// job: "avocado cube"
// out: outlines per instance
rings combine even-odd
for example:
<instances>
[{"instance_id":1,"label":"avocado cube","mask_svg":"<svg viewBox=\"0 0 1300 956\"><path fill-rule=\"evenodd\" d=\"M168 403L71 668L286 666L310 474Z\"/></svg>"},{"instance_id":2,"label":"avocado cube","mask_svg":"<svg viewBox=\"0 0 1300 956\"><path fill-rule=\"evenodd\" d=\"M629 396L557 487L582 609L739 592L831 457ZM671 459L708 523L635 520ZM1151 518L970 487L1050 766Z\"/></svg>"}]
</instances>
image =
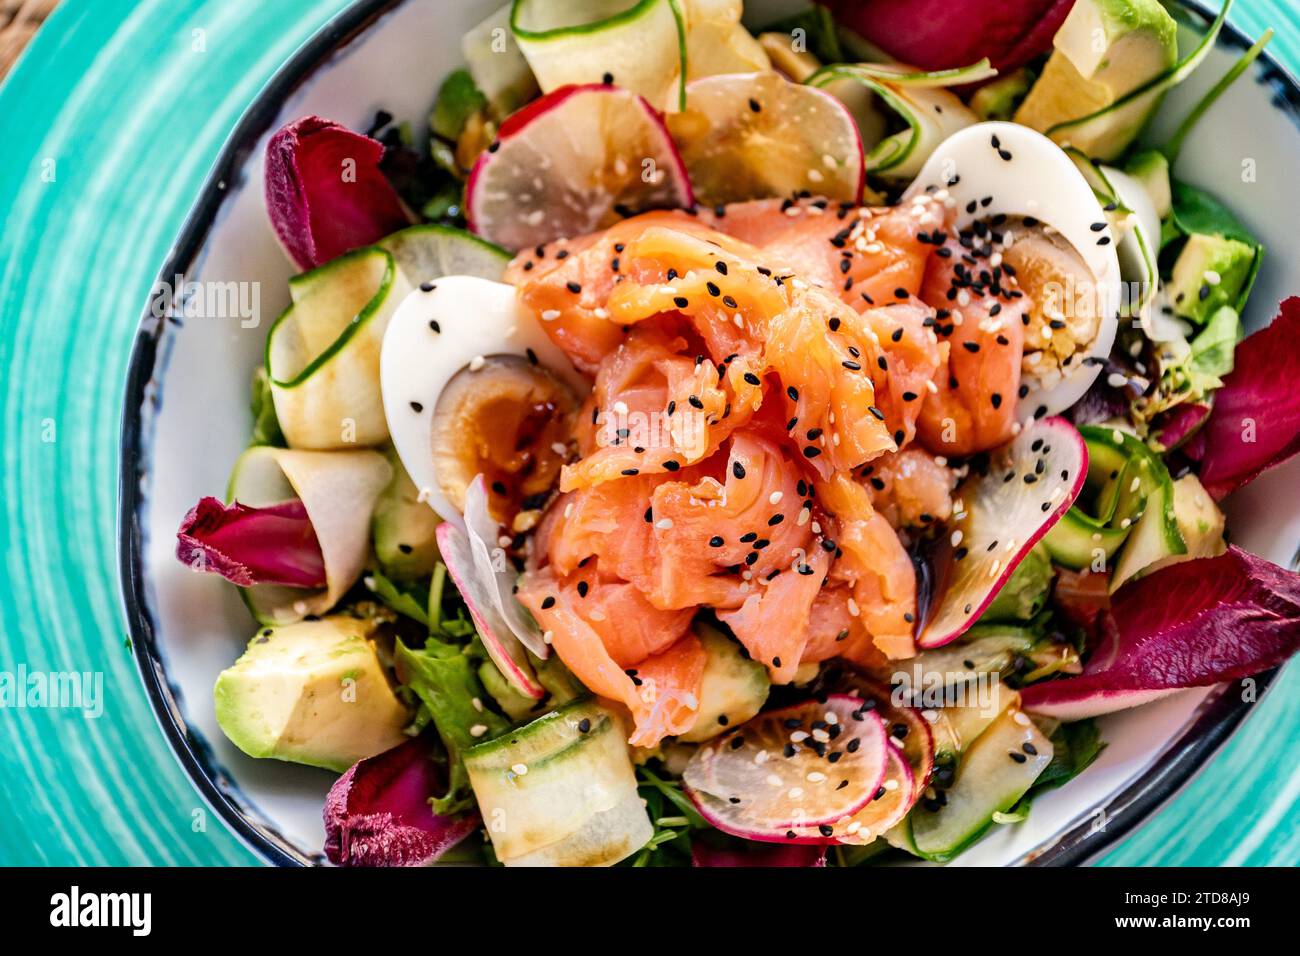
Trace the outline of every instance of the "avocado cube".
<instances>
[{"instance_id":1,"label":"avocado cube","mask_svg":"<svg viewBox=\"0 0 1300 956\"><path fill-rule=\"evenodd\" d=\"M1176 314L1200 325L1221 308L1227 306L1237 308L1253 274L1256 254L1255 247L1236 239L1206 234L1195 234L1190 236L1175 262L1167 292Z\"/></svg>"}]
</instances>

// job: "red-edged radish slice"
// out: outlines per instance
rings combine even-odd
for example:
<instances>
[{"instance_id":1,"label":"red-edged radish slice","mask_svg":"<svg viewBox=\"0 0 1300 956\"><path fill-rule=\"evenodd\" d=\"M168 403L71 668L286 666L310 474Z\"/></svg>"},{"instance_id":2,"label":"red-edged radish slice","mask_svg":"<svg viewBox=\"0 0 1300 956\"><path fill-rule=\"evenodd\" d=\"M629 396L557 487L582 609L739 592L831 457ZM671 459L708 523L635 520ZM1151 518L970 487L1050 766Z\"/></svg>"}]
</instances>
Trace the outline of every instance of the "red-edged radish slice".
<instances>
[{"instance_id":1,"label":"red-edged radish slice","mask_svg":"<svg viewBox=\"0 0 1300 956\"><path fill-rule=\"evenodd\" d=\"M833 842L852 845L866 845L897 824L905 817L916 802L918 793L913 772L907 759L898 746L893 746L889 754L888 767L883 781L874 793L871 801L858 812L832 825L826 825L816 830L817 835L824 838L828 837ZM800 835L812 836L806 832Z\"/></svg>"},{"instance_id":2,"label":"red-edged radish slice","mask_svg":"<svg viewBox=\"0 0 1300 956\"><path fill-rule=\"evenodd\" d=\"M803 192L845 202L860 202L865 181L865 160L860 134L853 116L839 100L818 88L789 82L775 72L715 75L688 83L686 109L668 120L701 201L711 205L762 198L787 197Z\"/></svg>"},{"instance_id":3,"label":"red-edged radish slice","mask_svg":"<svg viewBox=\"0 0 1300 956\"><path fill-rule=\"evenodd\" d=\"M735 836L764 841L794 840L813 841L819 826L833 824L858 812L869 803L885 779L890 751L883 722L858 698L836 694L823 703L812 701L764 713L699 748L682 775L691 798L712 825Z\"/></svg>"},{"instance_id":4,"label":"red-edged radish slice","mask_svg":"<svg viewBox=\"0 0 1300 956\"><path fill-rule=\"evenodd\" d=\"M1047 418L1024 427L1014 440L991 453L987 467L973 471L954 494L954 517L932 556L936 598L916 641L920 648L938 647L957 639L979 617L1033 546L1069 509L1083 487L1089 456L1080 432L1062 418Z\"/></svg>"},{"instance_id":5,"label":"red-edged radish slice","mask_svg":"<svg viewBox=\"0 0 1300 956\"><path fill-rule=\"evenodd\" d=\"M890 688L874 679L851 670L835 686L849 688L851 693L875 702L875 711L885 724L890 739L901 751L909 763L914 787L913 803L929 784L935 764L935 747L934 734L930 723L918 709L896 703Z\"/></svg>"},{"instance_id":6,"label":"red-edged radish slice","mask_svg":"<svg viewBox=\"0 0 1300 956\"><path fill-rule=\"evenodd\" d=\"M470 540L467 533L449 521L438 525L436 537L440 553L452 580L465 601L474 624L492 661L513 686L528 697L540 701L545 695L545 690L537 681L524 647L494 607L495 583L484 578L477 568Z\"/></svg>"},{"instance_id":7,"label":"red-edged radish slice","mask_svg":"<svg viewBox=\"0 0 1300 956\"><path fill-rule=\"evenodd\" d=\"M494 585L488 590L492 606L516 638L537 657L544 659L549 656L550 649L543 639L540 629L514 596L518 573L500 549L498 542L500 527L490 513L485 477L480 474L471 483L466 493L466 506L464 516L476 572L480 580Z\"/></svg>"},{"instance_id":8,"label":"red-edged radish slice","mask_svg":"<svg viewBox=\"0 0 1300 956\"><path fill-rule=\"evenodd\" d=\"M659 114L645 99L627 90L600 84L562 86L512 115L501 126L497 141L478 158L467 183L467 215L472 232L513 251L606 227L625 214L651 209L693 206L694 197L686 169Z\"/></svg>"}]
</instances>

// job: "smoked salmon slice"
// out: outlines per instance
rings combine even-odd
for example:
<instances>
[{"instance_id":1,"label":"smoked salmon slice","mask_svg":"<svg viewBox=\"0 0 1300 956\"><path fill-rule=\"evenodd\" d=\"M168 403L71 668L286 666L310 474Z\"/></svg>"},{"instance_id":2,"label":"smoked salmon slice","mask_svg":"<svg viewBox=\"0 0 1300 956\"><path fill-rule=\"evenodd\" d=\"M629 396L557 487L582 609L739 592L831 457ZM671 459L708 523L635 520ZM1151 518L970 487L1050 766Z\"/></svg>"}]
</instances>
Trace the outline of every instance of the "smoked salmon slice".
<instances>
[{"instance_id":1,"label":"smoked salmon slice","mask_svg":"<svg viewBox=\"0 0 1300 956\"><path fill-rule=\"evenodd\" d=\"M920 297L937 310L935 331L947 346L946 362L934 379L935 389L926 397L918 423L921 442L932 452L943 455L970 455L1000 446L1014 437L1024 343L1024 321L1031 303L1018 290L1002 287L1000 268L976 257L964 242L974 247L968 236L946 241L931 260Z\"/></svg>"},{"instance_id":2,"label":"smoked salmon slice","mask_svg":"<svg viewBox=\"0 0 1300 956\"><path fill-rule=\"evenodd\" d=\"M915 653L916 573L900 537L950 517L956 476L945 458L1002 438L1013 426L1025 303L1008 296L994 303L971 237L951 234L943 203L923 197L892 209L841 206L813 198L743 203L721 209L648 213L598 233L523 252L506 274L551 337L594 382L572 435L579 456L564 466L557 494L531 536L519 594L568 668L593 692L629 708L633 743L647 747L692 725L705 656L691 629L696 616L716 617L779 684L792 681L802 664L838 657L872 669ZM1006 402L975 402L995 385L1009 392Z\"/></svg>"},{"instance_id":3,"label":"smoked salmon slice","mask_svg":"<svg viewBox=\"0 0 1300 956\"><path fill-rule=\"evenodd\" d=\"M587 599L579 595L576 583L572 588L561 586L547 570L526 575L518 593L519 600L531 611L565 665L592 693L624 704L631 713L635 728L629 740L634 746L652 747L665 737L686 732L695 721L706 654L697 637L688 631L668 646L634 662L616 658L602 635L575 605ZM618 650L628 652L628 644L620 644Z\"/></svg>"}]
</instances>

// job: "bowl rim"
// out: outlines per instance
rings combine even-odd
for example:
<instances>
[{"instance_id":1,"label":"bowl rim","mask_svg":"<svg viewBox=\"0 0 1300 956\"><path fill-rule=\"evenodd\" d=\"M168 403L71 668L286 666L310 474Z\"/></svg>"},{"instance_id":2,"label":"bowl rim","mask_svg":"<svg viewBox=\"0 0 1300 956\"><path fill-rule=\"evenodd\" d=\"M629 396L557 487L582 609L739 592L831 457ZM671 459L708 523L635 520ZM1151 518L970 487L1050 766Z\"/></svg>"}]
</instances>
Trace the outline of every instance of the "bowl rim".
<instances>
[{"instance_id":1,"label":"bowl rim","mask_svg":"<svg viewBox=\"0 0 1300 956\"><path fill-rule=\"evenodd\" d=\"M133 342L124 391L119 451L117 538L120 590L132 650L153 714L172 752L201 796L242 843L270 865L307 866L324 862L322 854L305 855L246 799L215 760L206 743L189 731L159 652L145 579L142 511L147 503L142 483L148 473L144 408L150 403L164 321L155 317L146 303ZM1031 866L1070 866L1086 863L1111 848L1185 788L1235 732L1254 706L1233 696L1230 684L1215 687L1155 765L1114 793L1085 819L1072 821L1016 863ZM202 251L227 196L227 184L235 182L260 138L269 131L286 98L385 15L408 0L356 0L325 23L275 73L243 113L209 171L158 275L158 282L186 272ZM1256 68L1268 70L1283 110L1300 126L1300 82L1266 50ZM1228 21L1217 43L1246 49L1252 41ZM1183 7L1208 21L1215 15L1203 0L1176 0ZM1279 671L1275 668L1255 676L1259 702ZM1107 824L1099 828L1091 821L1098 808Z\"/></svg>"}]
</instances>

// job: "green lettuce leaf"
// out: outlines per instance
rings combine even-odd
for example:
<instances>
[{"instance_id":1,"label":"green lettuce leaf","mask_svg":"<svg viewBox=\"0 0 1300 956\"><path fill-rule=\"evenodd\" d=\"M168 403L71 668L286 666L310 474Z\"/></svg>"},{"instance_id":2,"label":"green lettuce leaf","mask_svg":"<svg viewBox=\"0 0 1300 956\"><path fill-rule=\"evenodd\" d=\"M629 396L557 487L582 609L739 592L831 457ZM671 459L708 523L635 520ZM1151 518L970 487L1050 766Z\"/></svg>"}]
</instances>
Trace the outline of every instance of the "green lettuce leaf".
<instances>
[{"instance_id":1,"label":"green lettuce leaf","mask_svg":"<svg viewBox=\"0 0 1300 956\"><path fill-rule=\"evenodd\" d=\"M477 676L478 661L471 653L471 649L431 638L424 647L416 651L397 640L394 656L399 679L419 699L421 712L416 721L417 726L433 724L447 752L449 771L448 793L431 801L434 813L451 815L473 807L474 797L463 761L463 752L475 744L491 739L508 731L511 725L505 718L483 706L486 694Z\"/></svg>"}]
</instances>

